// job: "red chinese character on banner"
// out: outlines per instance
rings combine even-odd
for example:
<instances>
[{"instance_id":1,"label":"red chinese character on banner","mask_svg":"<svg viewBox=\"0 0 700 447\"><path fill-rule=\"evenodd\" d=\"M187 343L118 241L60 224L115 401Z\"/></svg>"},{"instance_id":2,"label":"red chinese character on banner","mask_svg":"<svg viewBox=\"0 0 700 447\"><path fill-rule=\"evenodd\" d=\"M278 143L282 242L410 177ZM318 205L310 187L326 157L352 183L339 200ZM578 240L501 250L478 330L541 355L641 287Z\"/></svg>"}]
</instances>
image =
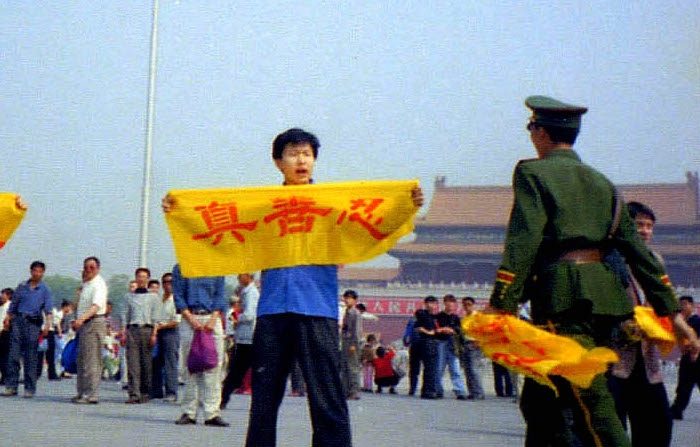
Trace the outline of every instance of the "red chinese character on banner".
<instances>
[{"instance_id":1,"label":"red chinese character on banner","mask_svg":"<svg viewBox=\"0 0 700 447\"><path fill-rule=\"evenodd\" d=\"M204 233L193 235L192 240L207 239L213 237L212 245L218 245L222 240L224 233L228 232L240 242L245 242L245 239L239 230L244 230L251 231L255 229L257 221L245 222L238 222L238 216L237 209L234 202L220 204L213 200L209 205L196 206L193 210L201 212L201 216L207 227L208 231Z\"/></svg>"},{"instance_id":2,"label":"red chinese character on banner","mask_svg":"<svg viewBox=\"0 0 700 447\"><path fill-rule=\"evenodd\" d=\"M380 225L383 219L382 217L377 217L373 222L373 211L385 200L380 198L366 199L352 199L351 202L350 210L344 210L337 219L337 224L341 224L347 215L349 222L356 222L366 229L372 237L378 240L384 239L387 235L378 230L377 226Z\"/></svg>"},{"instance_id":3,"label":"red chinese character on banner","mask_svg":"<svg viewBox=\"0 0 700 447\"><path fill-rule=\"evenodd\" d=\"M264 217L264 222L269 223L275 220L279 219L280 232L279 236L282 237L288 234L301 233L299 232L307 233L312 230L315 216L327 216L332 210L332 208L325 208L315 207L316 202L310 198L293 196L289 198L277 198L273 200L273 208L277 211Z\"/></svg>"},{"instance_id":4,"label":"red chinese character on banner","mask_svg":"<svg viewBox=\"0 0 700 447\"><path fill-rule=\"evenodd\" d=\"M382 301L378 300L374 303L374 304L371 309L371 312L377 314L385 314L384 309Z\"/></svg>"},{"instance_id":5,"label":"red chinese character on banner","mask_svg":"<svg viewBox=\"0 0 700 447\"><path fill-rule=\"evenodd\" d=\"M400 314L401 312L401 307L400 302L394 301L390 301L389 303L389 307L387 313L392 314Z\"/></svg>"}]
</instances>

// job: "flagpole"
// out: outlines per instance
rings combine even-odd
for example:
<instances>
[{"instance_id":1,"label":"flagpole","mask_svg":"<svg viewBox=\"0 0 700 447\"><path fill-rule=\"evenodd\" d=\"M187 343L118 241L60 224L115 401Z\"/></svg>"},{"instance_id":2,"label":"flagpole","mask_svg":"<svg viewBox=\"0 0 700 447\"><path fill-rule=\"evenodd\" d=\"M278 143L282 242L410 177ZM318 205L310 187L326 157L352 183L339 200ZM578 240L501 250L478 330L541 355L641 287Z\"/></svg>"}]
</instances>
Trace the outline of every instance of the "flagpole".
<instances>
[{"instance_id":1,"label":"flagpole","mask_svg":"<svg viewBox=\"0 0 700 447\"><path fill-rule=\"evenodd\" d=\"M158 20L159 0L153 0L152 21L150 53L149 78L146 130L142 195L142 200L140 238L140 243L139 266L145 267L147 264L147 252L149 213L151 170L153 128L155 101L155 85L157 62L157 40Z\"/></svg>"}]
</instances>

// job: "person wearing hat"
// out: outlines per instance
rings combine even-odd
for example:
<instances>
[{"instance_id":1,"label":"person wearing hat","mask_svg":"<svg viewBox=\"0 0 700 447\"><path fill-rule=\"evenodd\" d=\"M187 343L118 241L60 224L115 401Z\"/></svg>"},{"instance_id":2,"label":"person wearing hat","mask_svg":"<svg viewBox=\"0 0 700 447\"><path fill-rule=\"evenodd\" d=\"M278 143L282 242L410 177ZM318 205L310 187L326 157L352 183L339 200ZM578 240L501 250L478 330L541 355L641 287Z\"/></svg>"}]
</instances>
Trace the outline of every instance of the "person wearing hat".
<instances>
[{"instance_id":1,"label":"person wearing hat","mask_svg":"<svg viewBox=\"0 0 700 447\"><path fill-rule=\"evenodd\" d=\"M533 111L526 128L539 158L518 162L513 175L514 201L507 230L502 263L497 271L494 289L490 298L490 307L496 311L516 314L519 303L530 300L533 322L559 334L572 338L586 348L608 345L622 322L632 317L633 309L620 279L604 261L608 252L614 248L623 255L658 316L672 316L675 327L681 329L682 317L678 314L679 305L670 281L663 268L637 235L634 223L626 211L614 186L605 176L583 163L573 148L581 126L581 118L588 108L568 104L543 96L531 96L524 104ZM530 379L525 381L520 406L527 424L526 446L568 445L629 446L630 442L615 412L615 406L603 374L596 376L589 388L583 390L556 376L551 377L559 393ZM693 351L700 350L697 338L690 338Z\"/></svg>"}]
</instances>

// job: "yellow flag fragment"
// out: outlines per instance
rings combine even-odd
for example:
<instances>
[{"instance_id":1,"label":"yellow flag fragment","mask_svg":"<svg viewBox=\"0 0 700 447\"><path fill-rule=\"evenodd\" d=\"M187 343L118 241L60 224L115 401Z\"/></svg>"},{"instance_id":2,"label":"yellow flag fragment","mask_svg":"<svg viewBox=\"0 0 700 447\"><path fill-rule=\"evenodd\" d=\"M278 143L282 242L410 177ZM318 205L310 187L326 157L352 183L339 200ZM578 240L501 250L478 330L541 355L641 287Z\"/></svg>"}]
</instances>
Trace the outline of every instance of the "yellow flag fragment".
<instances>
[{"instance_id":1,"label":"yellow flag fragment","mask_svg":"<svg viewBox=\"0 0 700 447\"><path fill-rule=\"evenodd\" d=\"M590 387L593 378L607 369L607 365L618 361L618 357L612 350L605 348L586 349L573 339L553 334L511 315L477 314L464 325L468 335L476 340L485 355L494 361L506 367L531 378L542 384L550 387L556 392L556 388L548 376L553 375L561 376L582 389Z\"/></svg>"},{"instance_id":2,"label":"yellow flag fragment","mask_svg":"<svg viewBox=\"0 0 700 447\"><path fill-rule=\"evenodd\" d=\"M5 246L21 222L26 212L16 206L17 193L0 192L0 250Z\"/></svg>"},{"instance_id":3,"label":"yellow flag fragment","mask_svg":"<svg viewBox=\"0 0 700 447\"><path fill-rule=\"evenodd\" d=\"M635 320L648 339L653 340L659 348L660 352L664 355L668 355L673 351L676 341L673 330L672 323L669 317L660 317L655 314L653 308L644 306L635 306L634 311Z\"/></svg>"},{"instance_id":4,"label":"yellow flag fragment","mask_svg":"<svg viewBox=\"0 0 700 447\"><path fill-rule=\"evenodd\" d=\"M177 190L168 192L174 203L172 210L165 215L183 275L189 277L224 275L298 265L329 265L356 262L370 259L387 251L403 236L413 232L416 209L410 192L419 184L416 180L399 181L364 181L293 186L274 186L231 189Z\"/></svg>"}]
</instances>

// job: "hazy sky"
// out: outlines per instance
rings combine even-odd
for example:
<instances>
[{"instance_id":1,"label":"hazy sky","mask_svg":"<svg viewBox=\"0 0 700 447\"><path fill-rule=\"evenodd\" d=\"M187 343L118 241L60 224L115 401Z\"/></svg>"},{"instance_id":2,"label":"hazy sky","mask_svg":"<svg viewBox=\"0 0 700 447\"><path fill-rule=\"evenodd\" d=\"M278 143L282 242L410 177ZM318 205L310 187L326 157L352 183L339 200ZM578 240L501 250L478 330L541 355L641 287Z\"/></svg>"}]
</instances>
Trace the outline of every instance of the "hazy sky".
<instances>
[{"instance_id":1,"label":"hazy sky","mask_svg":"<svg viewBox=\"0 0 700 447\"><path fill-rule=\"evenodd\" d=\"M697 0L677 1L612 2L599 0L542 2L418 1L293 2L161 0L149 255L149 266L158 274L171 267L175 258L158 203L168 189L278 184L281 179L270 158L270 143L277 133L295 125L316 132L322 145L315 175L317 181L398 178L419 178L429 198L436 175L446 175L448 185L507 185L517 159L534 156L525 128L528 113L522 103L527 95L544 94L589 107L576 148L584 160L618 183L685 182L685 171L700 171L700 4ZM92 1L38 2L4 1L0 7L0 190L20 192L31 207L21 227L0 254L0 287L10 286L27 277L29 262L40 258L48 264L48 273L78 275L84 256L99 255L106 275L131 272L137 264L151 17L151 1L96 2Z\"/></svg>"}]
</instances>

